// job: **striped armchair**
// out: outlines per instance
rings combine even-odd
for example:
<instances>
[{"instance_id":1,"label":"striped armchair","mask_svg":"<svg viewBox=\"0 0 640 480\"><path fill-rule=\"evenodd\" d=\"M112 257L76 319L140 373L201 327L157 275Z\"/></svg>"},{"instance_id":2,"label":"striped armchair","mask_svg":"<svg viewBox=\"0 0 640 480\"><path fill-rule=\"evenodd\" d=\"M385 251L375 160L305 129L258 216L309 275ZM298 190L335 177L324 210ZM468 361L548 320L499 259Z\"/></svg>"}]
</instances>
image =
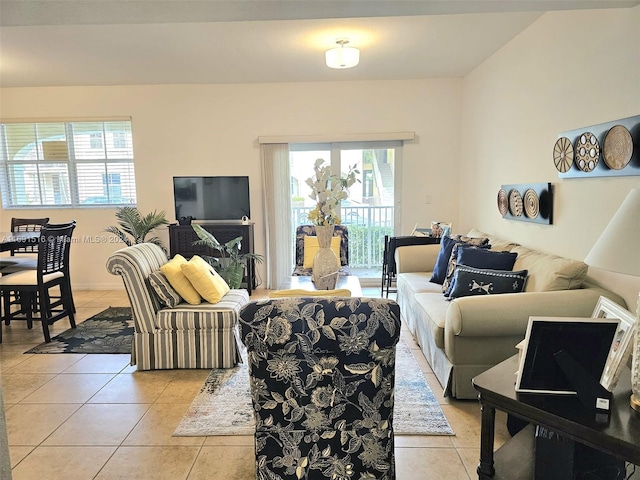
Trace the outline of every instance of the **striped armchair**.
<instances>
[{"instance_id":1,"label":"striped armchair","mask_svg":"<svg viewBox=\"0 0 640 480\"><path fill-rule=\"evenodd\" d=\"M131 305L135 329L131 357L131 365L137 365L138 370L196 368L230 368L240 361L237 336L237 326L240 309L250 300L246 290L230 290L218 304L203 303L199 305L190 305L184 302L171 309L162 305L149 281L149 276L169 260L161 247L150 243L141 243L118 250L109 257L106 265L109 272L122 277Z\"/></svg>"}]
</instances>

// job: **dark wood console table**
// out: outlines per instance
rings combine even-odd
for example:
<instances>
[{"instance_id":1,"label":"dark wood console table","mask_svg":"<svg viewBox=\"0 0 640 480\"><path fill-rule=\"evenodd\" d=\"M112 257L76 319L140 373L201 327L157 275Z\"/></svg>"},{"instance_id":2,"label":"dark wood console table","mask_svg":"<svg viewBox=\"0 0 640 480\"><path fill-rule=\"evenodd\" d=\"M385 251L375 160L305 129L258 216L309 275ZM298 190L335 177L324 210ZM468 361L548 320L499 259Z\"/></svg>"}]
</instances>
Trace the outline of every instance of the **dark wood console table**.
<instances>
[{"instance_id":1,"label":"dark wood console table","mask_svg":"<svg viewBox=\"0 0 640 480\"><path fill-rule=\"evenodd\" d=\"M187 259L195 255L219 256L219 252L204 246L192 244L199 239L191 225L169 225L170 255L180 254ZM254 253L254 224L228 223L211 223L209 224L199 224L206 230L214 235L218 241L222 244L226 243L235 238L242 236L240 253ZM249 295L257 286L255 261L251 260L246 267L243 283L247 288Z\"/></svg>"},{"instance_id":2,"label":"dark wood console table","mask_svg":"<svg viewBox=\"0 0 640 480\"><path fill-rule=\"evenodd\" d=\"M533 427L527 427L507 442L494 453L494 432L495 410L499 409L536 425L542 425L565 437L633 464L640 465L640 415L630 408L629 401L631 390L629 368L625 369L613 394L612 405L608 418L597 417L595 410L587 411L575 396L520 394L515 392L515 373L519 367L517 354L474 378L473 385L478 390L482 413L480 459L477 471L479 480L513 479L533 479L534 451Z\"/></svg>"}]
</instances>

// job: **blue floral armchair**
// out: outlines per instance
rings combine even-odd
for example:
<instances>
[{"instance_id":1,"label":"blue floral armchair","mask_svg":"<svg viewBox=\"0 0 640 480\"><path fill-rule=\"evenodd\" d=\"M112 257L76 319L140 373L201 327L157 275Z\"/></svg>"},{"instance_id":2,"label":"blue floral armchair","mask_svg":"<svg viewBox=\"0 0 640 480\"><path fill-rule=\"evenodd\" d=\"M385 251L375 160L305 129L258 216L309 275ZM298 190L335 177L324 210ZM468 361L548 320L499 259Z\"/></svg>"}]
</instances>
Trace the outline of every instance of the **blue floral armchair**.
<instances>
[{"instance_id":1,"label":"blue floral armchair","mask_svg":"<svg viewBox=\"0 0 640 480\"><path fill-rule=\"evenodd\" d=\"M393 300L366 298L333 298L304 297L252 302L243 307L240 316L241 336L247 348L252 399L256 421L255 443L256 457L256 479L261 480L295 479L370 480L395 480L393 419L395 364L395 351L400 333L400 308Z\"/></svg>"},{"instance_id":2,"label":"blue floral armchair","mask_svg":"<svg viewBox=\"0 0 640 480\"><path fill-rule=\"evenodd\" d=\"M315 236L315 225L301 225L296 228L295 245L295 264L292 276L312 276L312 269L308 268L304 268L304 236ZM334 230L334 237L340 237L340 267L339 274L343 276L351 275L351 271L349 267L349 240L348 227L345 225L335 225Z\"/></svg>"}]
</instances>

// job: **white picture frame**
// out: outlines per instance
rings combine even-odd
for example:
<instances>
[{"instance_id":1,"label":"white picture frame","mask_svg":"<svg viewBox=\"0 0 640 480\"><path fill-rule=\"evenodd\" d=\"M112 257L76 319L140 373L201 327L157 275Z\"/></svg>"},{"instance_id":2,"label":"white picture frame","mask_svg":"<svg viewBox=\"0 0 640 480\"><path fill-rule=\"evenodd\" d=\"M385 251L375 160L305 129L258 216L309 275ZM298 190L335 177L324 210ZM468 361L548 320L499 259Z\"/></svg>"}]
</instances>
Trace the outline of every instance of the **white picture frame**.
<instances>
[{"instance_id":1,"label":"white picture frame","mask_svg":"<svg viewBox=\"0 0 640 480\"><path fill-rule=\"evenodd\" d=\"M615 387L632 351L634 334L637 327L637 320L634 314L619 305L606 297L601 296L598 301L594 309L592 316L594 318L615 318L621 320L610 350L600 382L603 387L611 392Z\"/></svg>"}]
</instances>

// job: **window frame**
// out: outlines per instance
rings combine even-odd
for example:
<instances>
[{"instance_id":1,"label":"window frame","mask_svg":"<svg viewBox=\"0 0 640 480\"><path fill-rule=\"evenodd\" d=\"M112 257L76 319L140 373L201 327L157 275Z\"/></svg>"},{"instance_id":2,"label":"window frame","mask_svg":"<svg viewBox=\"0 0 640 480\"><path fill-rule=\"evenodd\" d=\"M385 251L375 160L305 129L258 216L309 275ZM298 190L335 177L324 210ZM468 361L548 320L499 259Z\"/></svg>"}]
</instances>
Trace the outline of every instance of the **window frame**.
<instances>
[{"instance_id":1,"label":"window frame","mask_svg":"<svg viewBox=\"0 0 640 480\"><path fill-rule=\"evenodd\" d=\"M132 124L131 117L113 119L32 119L24 120L0 119L0 183L2 208L7 210L18 209L112 208L122 206L137 206L137 199ZM16 174L21 165L30 167L38 203L27 203L19 192L24 196L29 190L24 183L24 175ZM61 138L64 131L64 147L55 152L56 158L46 157L44 144L55 142L56 137ZM109 185L109 178L121 177L121 181L117 186L121 191L126 190L127 196L113 196L114 185ZM33 133L8 132L11 126L22 125L27 132L31 128ZM69 177L53 185L52 178ZM57 166L59 170L46 172L45 168ZM61 131L57 134L46 134L46 130ZM85 168L92 166L98 169L93 172ZM96 138L100 139L101 147L97 148ZM36 158L24 158L31 155ZM60 203L61 197L66 203ZM20 154L23 158L16 159ZM66 193L59 192L68 189Z\"/></svg>"}]
</instances>

